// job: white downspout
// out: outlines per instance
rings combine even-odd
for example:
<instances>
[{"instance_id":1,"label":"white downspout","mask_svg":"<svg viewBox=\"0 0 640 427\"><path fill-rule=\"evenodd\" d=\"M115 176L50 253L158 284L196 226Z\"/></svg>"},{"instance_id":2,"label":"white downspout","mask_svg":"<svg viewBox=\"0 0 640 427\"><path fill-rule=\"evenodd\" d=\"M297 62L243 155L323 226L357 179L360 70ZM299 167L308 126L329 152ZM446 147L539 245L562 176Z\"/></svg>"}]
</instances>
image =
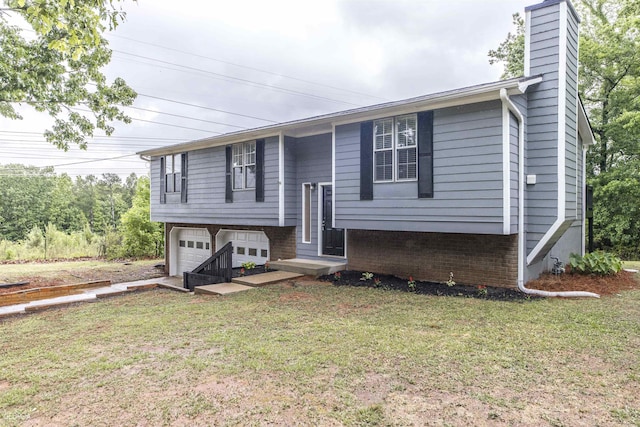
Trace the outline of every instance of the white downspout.
<instances>
[{"instance_id":1,"label":"white downspout","mask_svg":"<svg viewBox=\"0 0 640 427\"><path fill-rule=\"evenodd\" d=\"M524 222L524 190L525 186L524 171L524 145L525 141L524 134L524 117L516 106L509 97L506 89L501 89L500 94L501 100L516 117L519 123L518 174L519 178L518 193L518 275L517 280L519 290L527 294L548 297L590 297L599 298L599 295L591 292L575 291L552 292L527 288L524 283L525 258L526 254Z\"/></svg>"}]
</instances>

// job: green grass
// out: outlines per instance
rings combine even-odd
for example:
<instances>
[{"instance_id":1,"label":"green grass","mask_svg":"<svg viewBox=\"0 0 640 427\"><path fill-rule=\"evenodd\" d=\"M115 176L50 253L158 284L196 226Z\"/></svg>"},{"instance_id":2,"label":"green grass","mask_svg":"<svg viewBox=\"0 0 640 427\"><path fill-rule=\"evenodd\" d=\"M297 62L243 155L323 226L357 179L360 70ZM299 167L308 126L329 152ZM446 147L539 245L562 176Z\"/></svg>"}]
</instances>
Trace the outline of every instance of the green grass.
<instances>
[{"instance_id":1,"label":"green grass","mask_svg":"<svg viewBox=\"0 0 640 427\"><path fill-rule=\"evenodd\" d=\"M623 267L625 268L632 269L636 269L640 270L640 261L623 261Z\"/></svg>"},{"instance_id":2,"label":"green grass","mask_svg":"<svg viewBox=\"0 0 640 427\"><path fill-rule=\"evenodd\" d=\"M280 284L220 298L153 291L5 320L0 325L0 425L19 425L28 420L45 424L112 425L251 425L274 424L317 425L421 425L428 419L439 425L480 424L570 425L581 424L640 425L640 291L596 300L546 300L515 303L444 297L431 297L381 290L315 285L291 287Z\"/></svg>"}]
</instances>

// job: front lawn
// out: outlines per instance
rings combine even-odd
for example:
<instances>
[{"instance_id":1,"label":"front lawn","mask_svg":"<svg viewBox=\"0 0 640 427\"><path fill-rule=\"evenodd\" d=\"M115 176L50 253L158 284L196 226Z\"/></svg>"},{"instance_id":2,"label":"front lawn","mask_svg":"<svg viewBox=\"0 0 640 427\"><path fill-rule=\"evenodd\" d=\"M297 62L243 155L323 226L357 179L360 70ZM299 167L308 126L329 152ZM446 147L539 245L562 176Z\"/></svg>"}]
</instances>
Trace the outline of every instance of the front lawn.
<instances>
[{"instance_id":1,"label":"front lawn","mask_svg":"<svg viewBox=\"0 0 640 427\"><path fill-rule=\"evenodd\" d=\"M0 425L240 425L638 425L640 421L640 291L627 291L597 300L554 299L513 302L430 296L368 288L336 287L326 283L302 282L265 287L224 297L193 296L159 289L0 321Z\"/></svg>"}]
</instances>

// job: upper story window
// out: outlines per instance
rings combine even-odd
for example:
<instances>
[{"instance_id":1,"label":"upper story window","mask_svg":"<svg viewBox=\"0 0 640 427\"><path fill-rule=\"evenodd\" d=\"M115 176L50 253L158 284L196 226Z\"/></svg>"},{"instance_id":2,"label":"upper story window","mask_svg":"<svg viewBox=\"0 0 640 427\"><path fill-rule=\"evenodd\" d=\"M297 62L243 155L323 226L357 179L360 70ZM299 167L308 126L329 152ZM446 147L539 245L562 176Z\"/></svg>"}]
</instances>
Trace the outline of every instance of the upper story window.
<instances>
[{"instance_id":1,"label":"upper story window","mask_svg":"<svg viewBox=\"0 0 640 427\"><path fill-rule=\"evenodd\" d=\"M181 192L182 164L181 154L176 154L172 155L166 155L165 174L165 192L170 193L177 192Z\"/></svg>"},{"instance_id":2,"label":"upper story window","mask_svg":"<svg viewBox=\"0 0 640 427\"><path fill-rule=\"evenodd\" d=\"M374 121L373 125L374 175L374 182L413 181L417 180L417 118L414 114L391 118L387 118Z\"/></svg>"},{"instance_id":3,"label":"upper story window","mask_svg":"<svg viewBox=\"0 0 640 427\"><path fill-rule=\"evenodd\" d=\"M233 190L252 189L256 187L256 142L247 142L233 145L232 159L233 175Z\"/></svg>"}]
</instances>

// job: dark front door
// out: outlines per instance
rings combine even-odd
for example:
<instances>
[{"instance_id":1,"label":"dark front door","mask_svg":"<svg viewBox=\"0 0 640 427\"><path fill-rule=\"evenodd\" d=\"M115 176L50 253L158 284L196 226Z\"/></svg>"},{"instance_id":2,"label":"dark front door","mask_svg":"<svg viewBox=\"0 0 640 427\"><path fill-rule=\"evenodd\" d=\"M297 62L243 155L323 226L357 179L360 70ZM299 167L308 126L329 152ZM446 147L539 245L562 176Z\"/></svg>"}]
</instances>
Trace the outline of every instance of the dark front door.
<instances>
[{"instance_id":1,"label":"dark front door","mask_svg":"<svg viewBox=\"0 0 640 427\"><path fill-rule=\"evenodd\" d=\"M332 186L323 186L322 201L322 254L327 255L344 256L344 229L332 228Z\"/></svg>"}]
</instances>

